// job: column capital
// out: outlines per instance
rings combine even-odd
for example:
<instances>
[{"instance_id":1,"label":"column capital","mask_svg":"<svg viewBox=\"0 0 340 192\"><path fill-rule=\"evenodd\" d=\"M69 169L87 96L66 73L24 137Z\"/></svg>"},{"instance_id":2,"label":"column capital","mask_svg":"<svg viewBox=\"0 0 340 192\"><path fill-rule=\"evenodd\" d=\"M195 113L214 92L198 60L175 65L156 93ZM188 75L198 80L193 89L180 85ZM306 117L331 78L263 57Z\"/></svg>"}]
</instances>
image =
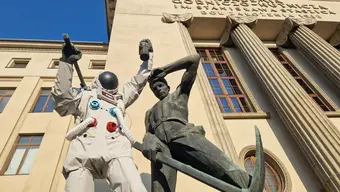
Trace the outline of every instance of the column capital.
<instances>
[{"instance_id":1,"label":"column capital","mask_svg":"<svg viewBox=\"0 0 340 192\"><path fill-rule=\"evenodd\" d=\"M193 20L193 15L192 13L180 14L175 14L163 13L162 21L165 23L172 23L177 22L181 23L187 27L189 27L191 24Z\"/></svg>"},{"instance_id":2,"label":"column capital","mask_svg":"<svg viewBox=\"0 0 340 192\"><path fill-rule=\"evenodd\" d=\"M288 34L299 26L305 26L311 29L314 28L314 27L317 22L315 19L311 18L286 18L284 22L280 32L276 39L276 44L282 46L286 46L290 45Z\"/></svg>"},{"instance_id":3,"label":"column capital","mask_svg":"<svg viewBox=\"0 0 340 192\"><path fill-rule=\"evenodd\" d=\"M251 28L252 28L256 25L257 21L257 19L255 16L251 16L237 17L227 16L226 19L226 25L225 29L222 34L220 40L220 44L224 46L229 46L233 44L231 39L230 36L231 31L240 24L245 24Z\"/></svg>"},{"instance_id":4,"label":"column capital","mask_svg":"<svg viewBox=\"0 0 340 192\"><path fill-rule=\"evenodd\" d=\"M340 47L340 24L338 24L338 25L335 32L334 32L329 41L330 44L335 47Z\"/></svg>"}]
</instances>

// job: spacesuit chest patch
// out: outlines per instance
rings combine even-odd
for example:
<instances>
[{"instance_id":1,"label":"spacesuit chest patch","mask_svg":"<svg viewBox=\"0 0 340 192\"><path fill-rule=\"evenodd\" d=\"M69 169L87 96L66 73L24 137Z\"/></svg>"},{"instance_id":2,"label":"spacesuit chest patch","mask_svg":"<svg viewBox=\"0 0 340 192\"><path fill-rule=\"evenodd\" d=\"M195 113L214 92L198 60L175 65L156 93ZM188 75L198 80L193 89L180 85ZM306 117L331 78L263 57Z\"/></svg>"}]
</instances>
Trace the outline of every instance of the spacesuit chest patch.
<instances>
[{"instance_id":1,"label":"spacesuit chest patch","mask_svg":"<svg viewBox=\"0 0 340 192\"><path fill-rule=\"evenodd\" d=\"M89 105L89 106L92 110L96 110L100 108L100 104L99 100L92 100Z\"/></svg>"}]
</instances>

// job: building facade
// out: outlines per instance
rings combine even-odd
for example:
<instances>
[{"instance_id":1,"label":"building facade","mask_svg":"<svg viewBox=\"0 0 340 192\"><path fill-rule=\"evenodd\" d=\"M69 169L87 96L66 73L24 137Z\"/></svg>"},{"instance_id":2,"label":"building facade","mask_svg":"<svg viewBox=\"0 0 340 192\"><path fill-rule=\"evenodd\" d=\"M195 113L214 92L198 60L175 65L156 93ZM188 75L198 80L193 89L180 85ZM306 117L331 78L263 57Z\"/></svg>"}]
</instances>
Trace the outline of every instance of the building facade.
<instances>
[{"instance_id":1,"label":"building facade","mask_svg":"<svg viewBox=\"0 0 340 192\"><path fill-rule=\"evenodd\" d=\"M138 54L138 44L141 39L148 38L152 41L155 53L154 67L162 66L187 55L197 53L202 57L196 81L192 90L189 103L189 120L197 125L203 125L206 131L206 137L242 167L251 172L255 162L254 153L255 138L254 125L260 128L264 147L266 166L265 191L298 192L340 191L340 51L340 1L280 0L130 0L122 1L105 0L109 37L109 43L97 43L79 42L75 44L84 52L79 64L87 83L91 84L91 79L101 71L108 70L115 72L119 76L120 82L126 81L137 72L140 62ZM62 192L66 181L60 172L70 143L64 139L68 129L72 128L73 117L60 117L53 109L50 92L57 70L62 41L0 40L0 118L1 122L0 147L0 191L31 192ZM144 114L157 100L147 86L138 100L127 111L127 120L137 140L142 141L145 132L144 121ZM183 174L179 174L176 191L215 191L215 190ZM144 158L140 152L134 150L134 159L146 187L150 190L150 162ZM171 88L177 87L183 72L170 74L167 78ZM109 191L103 181L97 180L96 191ZM78 87L80 83L74 74L74 87Z\"/></svg>"}]
</instances>

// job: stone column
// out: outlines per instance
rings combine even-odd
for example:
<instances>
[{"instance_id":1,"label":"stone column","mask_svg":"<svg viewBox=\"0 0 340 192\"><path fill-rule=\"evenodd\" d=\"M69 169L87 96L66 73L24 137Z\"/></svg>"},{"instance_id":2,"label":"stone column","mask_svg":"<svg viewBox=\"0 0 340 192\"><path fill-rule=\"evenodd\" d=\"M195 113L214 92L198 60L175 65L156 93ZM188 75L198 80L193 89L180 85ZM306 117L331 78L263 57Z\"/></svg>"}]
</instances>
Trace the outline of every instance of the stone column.
<instances>
[{"instance_id":1,"label":"stone column","mask_svg":"<svg viewBox=\"0 0 340 192\"><path fill-rule=\"evenodd\" d=\"M228 17L227 20L227 26L221 38L221 44L225 46L234 43L240 50L250 67L254 72L260 81L266 93L274 107L292 136L295 140L316 174L322 183L328 191L336 191L340 190L340 178L339 180L340 165L339 161L340 157L340 134L334 124L332 124L325 114L300 86L290 74L286 70L269 50L256 35L249 26L253 26L256 22L254 17L234 18Z\"/></svg>"},{"instance_id":2,"label":"stone column","mask_svg":"<svg viewBox=\"0 0 340 192\"><path fill-rule=\"evenodd\" d=\"M317 69L327 77L337 88L340 93L340 52L310 29L313 28L316 23L316 19L297 19L287 18L284 22L282 30L278 36L276 41L278 45L283 46L288 45L290 42L296 46L306 57L310 59ZM334 45L339 44L336 34L331 41Z\"/></svg>"},{"instance_id":3,"label":"stone column","mask_svg":"<svg viewBox=\"0 0 340 192\"><path fill-rule=\"evenodd\" d=\"M215 139L218 147L230 157L234 162L238 162L238 156L237 154L223 117L211 88L207 77L201 64L199 65L198 72L196 82L197 82L201 96L202 96L203 100L204 107L208 115L209 122ZM196 48L193 43L187 27L189 27L193 20L193 16L191 13L187 14L170 14L164 13L163 16L162 21L166 23L176 23L178 25L180 33L182 37L183 43L189 55L190 54L197 54Z\"/></svg>"}]
</instances>

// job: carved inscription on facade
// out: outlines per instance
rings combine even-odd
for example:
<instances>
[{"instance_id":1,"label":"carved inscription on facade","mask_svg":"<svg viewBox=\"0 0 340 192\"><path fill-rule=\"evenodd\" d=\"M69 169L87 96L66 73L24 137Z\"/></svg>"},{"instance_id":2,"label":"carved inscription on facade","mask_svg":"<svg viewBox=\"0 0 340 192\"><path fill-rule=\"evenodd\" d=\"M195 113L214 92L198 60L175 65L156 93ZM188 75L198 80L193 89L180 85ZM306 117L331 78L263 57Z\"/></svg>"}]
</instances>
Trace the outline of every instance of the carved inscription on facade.
<instances>
[{"instance_id":1,"label":"carved inscription on facade","mask_svg":"<svg viewBox=\"0 0 340 192\"><path fill-rule=\"evenodd\" d=\"M336 13L332 11L328 8L320 5L306 4L285 3L279 0L172 0L173 5L175 9L190 10L198 10L203 15L219 15L242 16L278 17L287 18L285 17L291 17L312 18L321 19L325 15L336 15Z\"/></svg>"}]
</instances>

